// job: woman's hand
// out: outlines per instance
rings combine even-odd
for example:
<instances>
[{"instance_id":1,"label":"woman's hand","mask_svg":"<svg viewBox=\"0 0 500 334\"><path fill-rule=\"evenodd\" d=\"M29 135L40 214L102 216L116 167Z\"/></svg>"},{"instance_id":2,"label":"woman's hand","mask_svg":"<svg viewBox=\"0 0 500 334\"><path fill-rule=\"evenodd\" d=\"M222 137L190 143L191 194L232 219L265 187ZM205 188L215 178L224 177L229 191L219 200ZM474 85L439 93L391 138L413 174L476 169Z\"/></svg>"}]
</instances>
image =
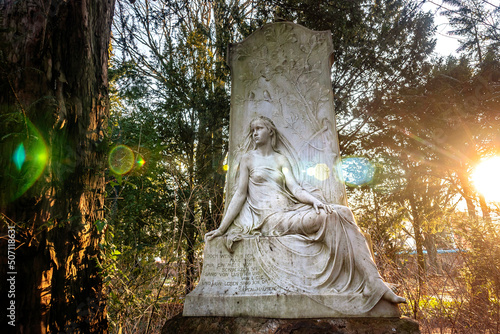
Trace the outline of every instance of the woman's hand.
<instances>
[{"instance_id":1,"label":"woman's hand","mask_svg":"<svg viewBox=\"0 0 500 334\"><path fill-rule=\"evenodd\" d=\"M217 237L224 235L224 234L220 229L216 229L216 230L211 231L206 234L205 237L206 240L209 241Z\"/></svg>"},{"instance_id":2,"label":"woman's hand","mask_svg":"<svg viewBox=\"0 0 500 334\"><path fill-rule=\"evenodd\" d=\"M318 210L323 209L328 214L330 214L334 212L334 210L331 205L327 205L318 200L317 200L313 202L313 207L318 215L320 211Z\"/></svg>"}]
</instances>

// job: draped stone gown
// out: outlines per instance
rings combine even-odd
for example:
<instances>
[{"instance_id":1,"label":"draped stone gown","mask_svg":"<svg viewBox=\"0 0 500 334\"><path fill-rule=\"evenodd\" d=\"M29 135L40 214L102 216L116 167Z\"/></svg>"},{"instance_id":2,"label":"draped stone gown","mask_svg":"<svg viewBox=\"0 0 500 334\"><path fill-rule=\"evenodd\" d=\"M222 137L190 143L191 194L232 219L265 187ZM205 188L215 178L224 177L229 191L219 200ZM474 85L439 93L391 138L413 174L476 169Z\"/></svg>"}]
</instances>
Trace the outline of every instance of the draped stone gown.
<instances>
[{"instance_id":1,"label":"draped stone gown","mask_svg":"<svg viewBox=\"0 0 500 334\"><path fill-rule=\"evenodd\" d=\"M317 232L309 234L304 231L303 224L304 218L314 210L312 206L300 203L286 188L284 175L281 171L267 167L257 166L250 171L247 199L233 225L224 237L229 251L234 242L248 237L253 245L257 261L270 280L287 291L303 293L312 296L316 301L345 314L358 314L366 312L373 308L382 297L388 288L382 281L367 245L365 238L360 231L350 210L346 206L334 205L335 213L315 215L321 225ZM320 296L324 294L346 294L347 300L341 305L326 305ZM362 295L363 290L368 291L367 296ZM318 194L308 189L314 196Z\"/></svg>"}]
</instances>

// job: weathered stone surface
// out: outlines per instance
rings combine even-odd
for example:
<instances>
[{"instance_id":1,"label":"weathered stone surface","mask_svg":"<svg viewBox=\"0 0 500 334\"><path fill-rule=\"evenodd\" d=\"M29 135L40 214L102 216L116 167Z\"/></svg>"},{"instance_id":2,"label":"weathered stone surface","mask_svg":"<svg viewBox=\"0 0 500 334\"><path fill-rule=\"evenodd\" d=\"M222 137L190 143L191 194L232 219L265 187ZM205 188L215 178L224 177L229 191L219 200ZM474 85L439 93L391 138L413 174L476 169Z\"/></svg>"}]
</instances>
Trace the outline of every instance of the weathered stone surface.
<instances>
[{"instance_id":1,"label":"weathered stone surface","mask_svg":"<svg viewBox=\"0 0 500 334\"><path fill-rule=\"evenodd\" d=\"M224 246L222 238L218 238L206 243L202 275L197 288L185 297L184 316L238 316L285 318L351 317L399 317L400 313L397 305L381 300L368 312L358 313L349 312L341 313L334 306L345 304L347 299L351 301L362 298L361 293L309 295L290 292L273 283L262 270L256 261L251 239L245 239L238 242L233 253L229 253ZM326 306L331 304L333 308Z\"/></svg>"},{"instance_id":2,"label":"weathered stone surface","mask_svg":"<svg viewBox=\"0 0 500 334\"><path fill-rule=\"evenodd\" d=\"M269 333L282 334L318 334L322 333L341 334L416 334L420 333L418 322L408 318L342 318L292 319L253 318L245 317L184 317L179 315L166 322L162 330L162 334L186 334L209 333L232 334L260 333L263 334Z\"/></svg>"}]
</instances>

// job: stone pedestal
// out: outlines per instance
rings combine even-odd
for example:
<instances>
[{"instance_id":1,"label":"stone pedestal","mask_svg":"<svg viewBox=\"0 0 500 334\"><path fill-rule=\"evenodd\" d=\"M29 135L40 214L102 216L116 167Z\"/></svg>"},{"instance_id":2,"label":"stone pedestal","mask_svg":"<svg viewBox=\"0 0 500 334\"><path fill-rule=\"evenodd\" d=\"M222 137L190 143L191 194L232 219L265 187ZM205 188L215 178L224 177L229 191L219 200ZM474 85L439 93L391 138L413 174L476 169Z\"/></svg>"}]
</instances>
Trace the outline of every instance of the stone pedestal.
<instances>
[{"instance_id":1,"label":"stone pedestal","mask_svg":"<svg viewBox=\"0 0 500 334\"><path fill-rule=\"evenodd\" d=\"M280 319L237 317L184 317L180 315L167 321L162 330L162 334L195 334L199 333L240 334L255 333L264 334L268 333L291 334L318 334L322 333L349 334L419 334L420 332L418 323L412 319L406 318L339 318L299 319Z\"/></svg>"},{"instance_id":2,"label":"stone pedestal","mask_svg":"<svg viewBox=\"0 0 500 334\"><path fill-rule=\"evenodd\" d=\"M184 316L266 317L271 318L289 318L358 317L400 317L398 306L381 299L370 311L362 313L354 313L346 308L344 313L340 312L334 305L348 305L357 299L363 298L362 294L336 294L310 295L287 291L281 287L274 284L266 275L259 266L257 261L254 257L255 251L252 245L253 239L244 239L235 244L233 253L228 252L223 243L223 238L218 238L206 243L203 268L199 284L186 298L184 308Z\"/></svg>"}]
</instances>

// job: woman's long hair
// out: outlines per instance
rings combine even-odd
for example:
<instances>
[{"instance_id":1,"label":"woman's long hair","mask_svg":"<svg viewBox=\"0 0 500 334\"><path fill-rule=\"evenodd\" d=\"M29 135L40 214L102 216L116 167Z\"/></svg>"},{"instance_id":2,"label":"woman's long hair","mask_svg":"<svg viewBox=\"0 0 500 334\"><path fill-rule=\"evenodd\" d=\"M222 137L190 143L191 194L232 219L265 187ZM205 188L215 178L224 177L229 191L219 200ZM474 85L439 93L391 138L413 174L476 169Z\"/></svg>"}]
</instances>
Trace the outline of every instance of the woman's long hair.
<instances>
[{"instance_id":1,"label":"woman's long hair","mask_svg":"<svg viewBox=\"0 0 500 334\"><path fill-rule=\"evenodd\" d=\"M250 121L247 134L244 141L238 150L242 155L256 148L255 142L252 135L252 124L257 121L261 121L273 134L271 137L271 145L274 151L287 157L292 167L292 172L300 183L301 179L299 173L301 166L300 160L295 150L287 139L280 133L272 120L266 116L260 115L255 117ZM235 178L237 178L239 173L238 171Z\"/></svg>"}]
</instances>

